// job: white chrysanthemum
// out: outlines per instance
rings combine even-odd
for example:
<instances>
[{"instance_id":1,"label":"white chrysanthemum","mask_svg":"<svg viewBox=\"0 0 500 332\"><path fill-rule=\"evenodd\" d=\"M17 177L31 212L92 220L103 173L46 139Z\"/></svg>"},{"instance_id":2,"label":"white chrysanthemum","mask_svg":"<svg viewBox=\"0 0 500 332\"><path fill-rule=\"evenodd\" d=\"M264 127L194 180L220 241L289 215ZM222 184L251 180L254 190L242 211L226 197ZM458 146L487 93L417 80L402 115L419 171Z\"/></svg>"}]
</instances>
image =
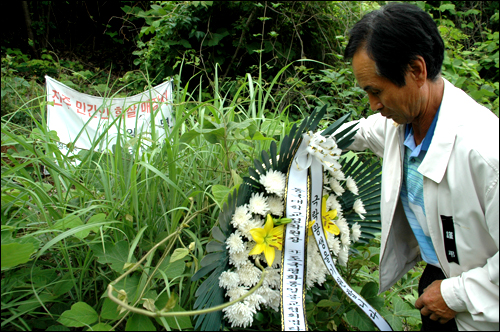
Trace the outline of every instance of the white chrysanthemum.
<instances>
[{"instance_id":1,"label":"white chrysanthemum","mask_svg":"<svg viewBox=\"0 0 500 332\"><path fill-rule=\"evenodd\" d=\"M280 303L280 295L279 291L273 291L274 293L274 295L268 303L268 306L273 309L273 310L277 312L279 311Z\"/></svg>"},{"instance_id":2,"label":"white chrysanthemum","mask_svg":"<svg viewBox=\"0 0 500 332\"><path fill-rule=\"evenodd\" d=\"M327 200L326 203L327 209L328 211L333 210L338 210L342 207L341 206L337 200L335 196L336 195L329 195Z\"/></svg>"},{"instance_id":3,"label":"white chrysanthemum","mask_svg":"<svg viewBox=\"0 0 500 332\"><path fill-rule=\"evenodd\" d=\"M348 224L345 219L346 218L339 218L336 220L334 220L335 223L339 229L341 235L346 234L348 237L350 233L350 232Z\"/></svg>"},{"instance_id":4,"label":"white chrysanthemum","mask_svg":"<svg viewBox=\"0 0 500 332\"><path fill-rule=\"evenodd\" d=\"M219 278L219 286L229 290L238 287L240 280L238 273L233 272L229 271L226 271L222 272Z\"/></svg>"},{"instance_id":5,"label":"white chrysanthemum","mask_svg":"<svg viewBox=\"0 0 500 332\"><path fill-rule=\"evenodd\" d=\"M272 290L269 286L263 285L257 289L255 293L256 293L263 297L264 301L264 303L266 303L270 302L273 296L274 296L273 289Z\"/></svg>"},{"instance_id":6,"label":"white chrysanthemum","mask_svg":"<svg viewBox=\"0 0 500 332\"><path fill-rule=\"evenodd\" d=\"M361 200L362 199L357 199L354 203L353 208L356 213L358 213L359 217L363 220L365 219L364 215L362 215L366 213L365 207L364 209L364 205Z\"/></svg>"},{"instance_id":7,"label":"white chrysanthemum","mask_svg":"<svg viewBox=\"0 0 500 332\"><path fill-rule=\"evenodd\" d=\"M340 251L338 257L338 261L340 265L345 266L347 265L348 257L348 251L343 249L341 250Z\"/></svg>"},{"instance_id":8,"label":"white chrysanthemum","mask_svg":"<svg viewBox=\"0 0 500 332\"><path fill-rule=\"evenodd\" d=\"M342 233L341 236L341 240L342 246L348 248L351 244L350 234L348 233Z\"/></svg>"},{"instance_id":9,"label":"white chrysanthemum","mask_svg":"<svg viewBox=\"0 0 500 332\"><path fill-rule=\"evenodd\" d=\"M345 180L345 176L343 172L339 169L335 169L332 171L330 170L329 172L331 176L333 176L336 180L341 181Z\"/></svg>"},{"instance_id":10,"label":"white chrysanthemum","mask_svg":"<svg viewBox=\"0 0 500 332\"><path fill-rule=\"evenodd\" d=\"M256 292L264 298L266 307L267 306L278 312L279 311L281 295L280 297L280 291L278 290L274 290L268 287L264 286L261 286Z\"/></svg>"},{"instance_id":11,"label":"white chrysanthemum","mask_svg":"<svg viewBox=\"0 0 500 332\"><path fill-rule=\"evenodd\" d=\"M280 269L276 268L268 267L265 268L266 274L263 283L264 286L267 286L271 288L276 289L280 287L281 280L280 273Z\"/></svg>"},{"instance_id":12,"label":"white chrysanthemum","mask_svg":"<svg viewBox=\"0 0 500 332\"><path fill-rule=\"evenodd\" d=\"M337 196L341 196L344 192L345 191L344 189L336 179L332 177L331 179L330 177L330 186L333 191L334 191Z\"/></svg>"},{"instance_id":13,"label":"white chrysanthemum","mask_svg":"<svg viewBox=\"0 0 500 332\"><path fill-rule=\"evenodd\" d=\"M248 287L242 286L236 286L238 287L231 288L228 290L226 295L229 297L230 301L232 301L236 300L244 295L248 292Z\"/></svg>"},{"instance_id":14,"label":"white chrysanthemum","mask_svg":"<svg viewBox=\"0 0 500 332\"><path fill-rule=\"evenodd\" d=\"M326 276L328 271L319 252L318 247L315 240L311 238L307 245L307 257L306 280L306 288L309 289L315 285L316 283L320 285L326 280Z\"/></svg>"},{"instance_id":15,"label":"white chrysanthemum","mask_svg":"<svg viewBox=\"0 0 500 332\"><path fill-rule=\"evenodd\" d=\"M249 211L247 205L245 205L247 204L236 207L236 208L232 218L231 223L234 227L238 229L240 227L245 225L252 217L252 216Z\"/></svg>"},{"instance_id":16,"label":"white chrysanthemum","mask_svg":"<svg viewBox=\"0 0 500 332\"><path fill-rule=\"evenodd\" d=\"M254 293L245 298L245 302L247 302L249 306L256 308L258 310L260 310L260 304L264 304L265 302L265 300L261 295L257 294L254 291Z\"/></svg>"},{"instance_id":17,"label":"white chrysanthemum","mask_svg":"<svg viewBox=\"0 0 500 332\"><path fill-rule=\"evenodd\" d=\"M250 263L248 264L242 265L237 271L239 275L240 279L240 283L244 285L245 286L251 287L255 285L259 281L261 274L261 270L259 269L254 265Z\"/></svg>"},{"instance_id":18,"label":"white chrysanthemum","mask_svg":"<svg viewBox=\"0 0 500 332\"><path fill-rule=\"evenodd\" d=\"M241 327L245 328L253 323L253 316L256 312L255 306L250 306L247 301L243 301L230 306L223 309L225 316L228 320L232 327Z\"/></svg>"},{"instance_id":19,"label":"white chrysanthemum","mask_svg":"<svg viewBox=\"0 0 500 332\"><path fill-rule=\"evenodd\" d=\"M232 254L230 252L229 258L229 262L236 267L239 268L244 265L250 263L248 254L250 250L247 245L247 247L244 251Z\"/></svg>"},{"instance_id":20,"label":"white chrysanthemum","mask_svg":"<svg viewBox=\"0 0 500 332\"><path fill-rule=\"evenodd\" d=\"M283 202L281 198L276 196L272 196L268 197L268 202L270 213L276 216L281 217L283 214L284 210L284 206Z\"/></svg>"},{"instance_id":21,"label":"white chrysanthemum","mask_svg":"<svg viewBox=\"0 0 500 332\"><path fill-rule=\"evenodd\" d=\"M286 176L282 173L278 171L270 170L264 175L261 175L259 182L264 185L266 191L270 194L275 194L280 197L282 197L285 191L286 180Z\"/></svg>"},{"instance_id":22,"label":"white chrysanthemum","mask_svg":"<svg viewBox=\"0 0 500 332\"><path fill-rule=\"evenodd\" d=\"M341 243L338 237L334 236L329 236L327 240L329 248L333 253L337 257L339 253L341 248Z\"/></svg>"},{"instance_id":23,"label":"white chrysanthemum","mask_svg":"<svg viewBox=\"0 0 500 332\"><path fill-rule=\"evenodd\" d=\"M241 233L237 230L235 232L230 235L226 241L227 246L225 247L230 250L229 251L230 254L234 254L242 252L245 250L245 245L241 237Z\"/></svg>"},{"instance_id":24,"label":"white chrysanthemum","mask_svg":"<svg viewBox=\"0 0 500 332\"><path fill-rule=\"evenodd\" d=\"M323 262L321 256L318 260L316 257L320 255L319 252L313 257L315 258L308 259L308 265L311 266L307 268L306 275L306 288L309 289L315 285L315 284L322 285L326 278L327 270Z\"/></svg>"},{"instance_id":25,"label":"white chrysanthemum","mask_svg":"<svg viewBox=\"0 0 500 332\"><path fill-rule=\"evenodd\" d=\"M361 229L360 231L361 226L356 222L351 228L351 240L352 238L353 242L357 242L359 240L361 233Z\"/></svg>"},{"instance_id":26,"label":"white chrysanthemum","mask_svg":"<svg viewBox=\"0 0 500 332\"><path fill-rule=\"evenodd\" d=\"M249 201L249 208L250 212L261 215L266 216L269 210L267 199L264 195L263 193L253 193Z\"/></svg>"},{"instance_id":27,"label":"white chrysanthemum","mask_svg":"<svg viewBox=\"0 0 500 332\"><path fill-rule=\"evenodd\" d=\"M351 176L348 176L346 180L346 185L347 189L351 191L354 195L358 195L358 188L355 182L352 178Z\"/></svg>"},{"instance_id":28,"label":"white chrysanthemum","mask_svg":"<svg viewBox=\"0 0 500 332\"><path fill-rule=\"evenodd\" d=\"M254 229L255 228L263 228L264 224L264 220L258 215L256 217L251 219L245 224L238 228L242 235L243 236L249 240L253 240L253 238L251 235L250 230Z\"/></svg>"}]
</instances>

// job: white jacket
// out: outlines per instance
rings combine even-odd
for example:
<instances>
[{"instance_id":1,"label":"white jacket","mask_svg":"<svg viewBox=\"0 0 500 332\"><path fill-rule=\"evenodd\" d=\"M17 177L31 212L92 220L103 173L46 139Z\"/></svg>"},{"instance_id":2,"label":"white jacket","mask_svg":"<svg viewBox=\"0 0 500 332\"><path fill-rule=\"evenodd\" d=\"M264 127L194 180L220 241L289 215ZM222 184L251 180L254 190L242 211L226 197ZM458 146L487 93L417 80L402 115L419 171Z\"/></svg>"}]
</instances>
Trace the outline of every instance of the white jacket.
<instances>
[{"instance_id":1,"label":"white jacket","mask_svg":"<svg viewBox=\"0 0 500 332\"><path fill-rule=\"evenodd\" d=\"M430 235L441 267L447 278L441 285L441 292L449 307L458 312L456 320L459 330L499 330L499 119L489 110L478 104L461 90L445 80L444 93L433 138L428 151L418 170L423 175L425 212ZM368 149L383 158L381 205L382 232L380 262L380 292L387 290L421 259L419 246L406 218L400 198L403 171L402 162L404 155L404 125L398 126L391 120L376 114L360 121L354 143L348 149L360 151ZM459 264L447 260L441 215L452 217L455 234L455 241Z\"/></svg>"}]
</instances>

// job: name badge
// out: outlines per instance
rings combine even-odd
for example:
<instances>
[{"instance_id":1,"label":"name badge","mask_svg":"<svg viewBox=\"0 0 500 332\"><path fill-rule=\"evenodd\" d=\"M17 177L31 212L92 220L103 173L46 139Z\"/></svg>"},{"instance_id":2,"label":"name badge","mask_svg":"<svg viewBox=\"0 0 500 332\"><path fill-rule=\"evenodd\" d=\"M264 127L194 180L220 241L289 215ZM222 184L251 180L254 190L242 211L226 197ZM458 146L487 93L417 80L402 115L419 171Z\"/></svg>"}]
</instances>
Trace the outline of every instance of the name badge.
<instances>
[{"instance_id":1,"label":"name badge","mask_svg":"<svg viewBox=\"0 0 500 332\"><path fill-rule=\"evenodd\" d=\"M456 247L455 234L454 225L452 216L447 216L441 215L442 224L443 228L444 242L446 256L449 263L455 262L453 263L459 264L458 254Z\"/></svg>"}]
</instances>

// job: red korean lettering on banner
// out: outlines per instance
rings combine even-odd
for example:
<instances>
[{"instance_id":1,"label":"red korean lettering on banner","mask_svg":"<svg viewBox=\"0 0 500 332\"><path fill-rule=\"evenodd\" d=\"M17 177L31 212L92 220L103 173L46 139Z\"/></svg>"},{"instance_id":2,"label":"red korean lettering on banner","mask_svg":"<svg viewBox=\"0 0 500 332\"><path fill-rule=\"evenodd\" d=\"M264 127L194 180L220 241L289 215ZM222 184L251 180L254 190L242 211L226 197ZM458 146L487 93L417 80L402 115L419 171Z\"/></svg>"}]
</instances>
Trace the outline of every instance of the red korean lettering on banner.
<instances>
[{"instance_id":1,"label":"red korean lettering on banner","mask_svg":"<svg viewBox=\"0 0 500 332\"><path fill-rule=\"evenodd\" d=\"M115 106L114 112L116 117L122 116L123 117L126 115L122 112L122 108L118 106L116 108Z\"/></svg>"},{"instance_id":2,"label":"red korean lettering on banner","mask_svg":"<svg viewBox=\"0 0 500 332\"><path fill-rule=\"evenodd\" d=\"M141 103L141 112L150 113L150 104L149 99L147 102Z\"/></svg>"},{"instance_id":3,"label":"red korean lettering on banner","mask_svg":"<svg viewBox=\"0 0 500 332\"><path fill-rule=\"evenodd\" d=\"M126 112L127 114L127 118L135 118L137 114L137 105L134 104L129 107Z\"/></svg>"},{"instance_id":4,"label":"red korean lettering on banner","mask_svg":"<svg viewBox=\"0 0 500 332\"><path fill-rule=\"evenodd\" d=\"M105 120L109 119L109 108L100 108L99 111L101 118L101 119Z\"/></svg>"},{"instance_id":5,"label":"red korean lettering on banner","mask_svg":"<svg viewBox=\"0 0 500 332\"><path fill-rule=\"evenodd\" d=\"M87 112L89 113L88 116L91 117L94 115L93 117L97 119L98 117L98 113L96 113L97 108L96 105L88 104L87 105Z\"/></svg>"},{"instance_id":6,"label":"red korean lettering on banner","mask_svg":"<svg viewBox=\"0 0 500 332\"><path fill-rule=\"evenodd\" d=\"M67 106L71 106L71 103L70 98L62 94L61 93L62 97L62 102L64 102Z\"/></svg>"},{"instance_id":7,"label":"red korean lettering on banner","mask_svg":"<svg viewBox=\"0 0 500 332\"><path fill-rule=\"evenodd\" d=\"M54 106L62 106L62 98L59 92L58 91L53 89L54 90L52 90L54 94L53 93L52 99L55 103ZM58 104L56 101L56 100L60 102Z\"/></svg>"},{"instance_id":8,"label":"red korean lettering on banner","mask_svg":"<svg viewBox=\"0 0 500 332\"><path fill-rule=\"evenodd\" d=\"M86 109L84 101L83 103L80 101L76 101L76 105L77 113L83 115L87 115L86 113Z\"/></svg>"},{"instance_id":9,"label":"red korean lettering on banner","mask_svg":"<svg viewBox=\"0 0 500 332\"><path fill-rule=\"evenodd\" d=\"M153 106L153 111L156 111L157 110L159 105L158 104L158 100L162 99L161 98L161 96L157 96L159 97L155 97L152 102Z\"/></svg>"}]
</instances>

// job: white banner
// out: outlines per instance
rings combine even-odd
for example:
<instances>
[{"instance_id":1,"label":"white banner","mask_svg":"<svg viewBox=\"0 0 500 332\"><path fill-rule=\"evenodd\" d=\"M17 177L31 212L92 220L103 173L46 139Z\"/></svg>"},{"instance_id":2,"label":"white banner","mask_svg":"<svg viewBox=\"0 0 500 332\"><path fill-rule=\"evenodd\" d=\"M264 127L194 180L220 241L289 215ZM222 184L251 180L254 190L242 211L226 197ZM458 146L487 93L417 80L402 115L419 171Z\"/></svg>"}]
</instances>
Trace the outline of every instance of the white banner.
<instances>
[{"instance_id":1,"label":"white banner","mask_svg":"<svg viewBox=\"0 0 500 332\"><path fill-rule=\"evenodd\" d=\"M172 109L172 82L168 81L142 93L134 96L122 98L106 98L92 96L78 92L46 75L47 108L47 125L49 130L55 130L60 140L59 147L62 153L72 157L81 149L91 150L94 141L104 134L104 136L94 148L95 151L112 151L113 146L116 142L118 131L129 143L129 152L133 151L131 147L139 141L143 148L150 145L154 129L154 139L158 142L164 140L169 129L173 126ZM145 139L134 139L140 135ZM75 147L70 152L68 146Z\"/></svg>"}]
</instances>

